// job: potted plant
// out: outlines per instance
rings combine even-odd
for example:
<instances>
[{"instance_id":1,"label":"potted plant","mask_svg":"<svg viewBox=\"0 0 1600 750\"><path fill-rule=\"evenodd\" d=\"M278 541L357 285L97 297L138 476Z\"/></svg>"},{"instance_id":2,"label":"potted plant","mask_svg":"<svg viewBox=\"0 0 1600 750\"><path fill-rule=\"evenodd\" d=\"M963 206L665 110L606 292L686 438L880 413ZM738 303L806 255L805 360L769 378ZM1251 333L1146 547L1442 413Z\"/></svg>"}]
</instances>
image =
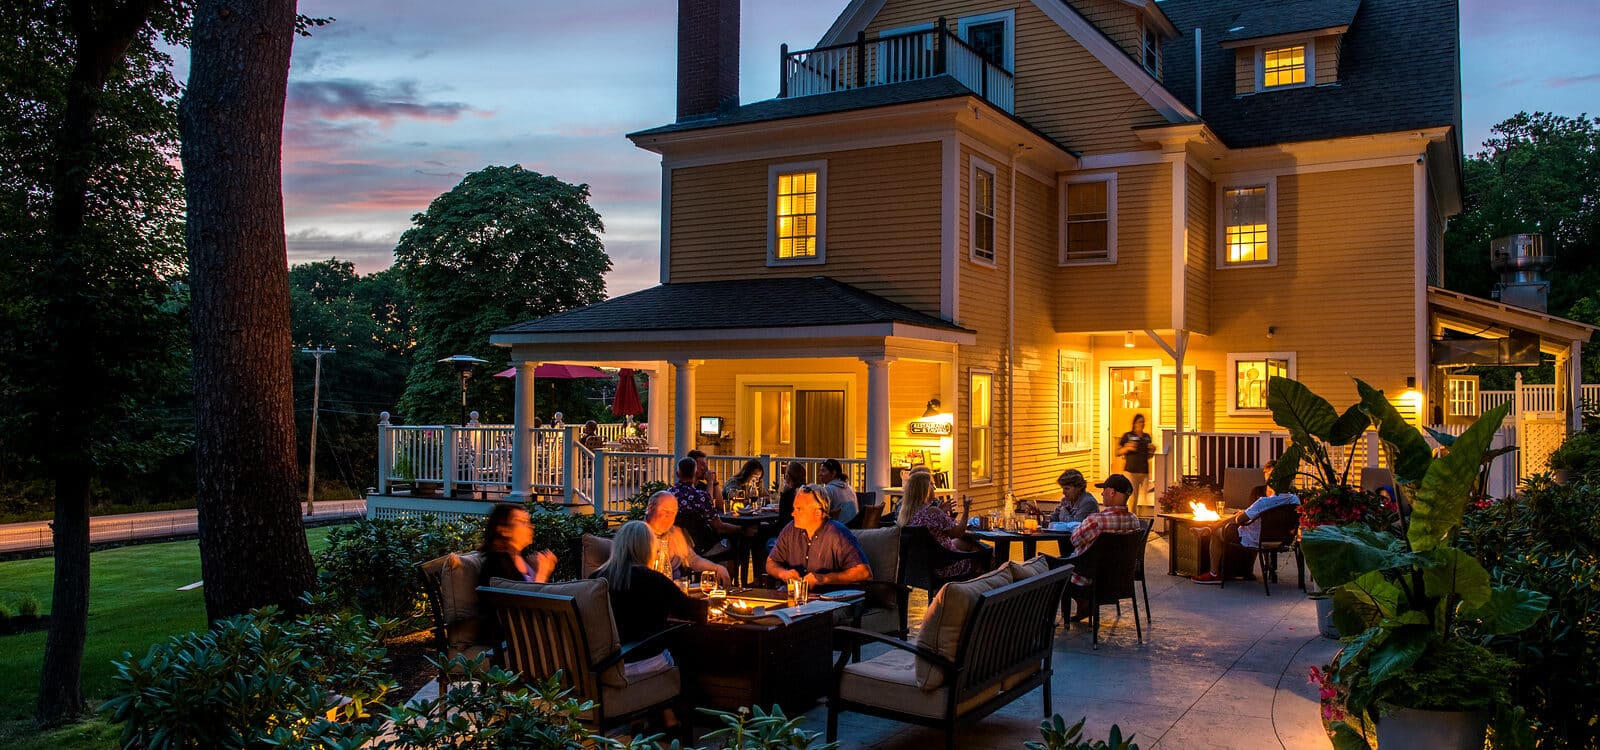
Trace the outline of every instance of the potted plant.
<instances>
[{"instance_id":1,"label":"potted plant","mask_svg":"<svg viewBox=\"0 0 1600 750\"><path fill-rule=\"evenodd\" d=\"M1211 509L1219 509L1223 503L1221 493L1211 487L1201 484L1178 484L1169 484L1156 502L1161 513L1188 512L1191 502L1203 502Z\"/></svg>"},{"instance_id":2,"label":"potted plant","mask_svg":"<svg viewBox=\"0 0 1600 750\"><path fill-rule=\"evenodd\" d=\"M1317 580L1331 592L1335 621L1342 632L1355 634L1321 674L1325 692L1336 695L1346 715L1330 722L1336 748L1366 748L1373 728L1380 747L1482 748L1489 712L1506 706L1508 695L1504 681L1513 664L1482 645L1492 635L1518 632L1532 625L1548 607L1549 598L1535 591L1494 585L1478 560L1452 544L1471 496L1484 455L1510 406L1506 405L1484 414L1439 459L1429 457L1405 536L1356 523L1318 526L1303 532L1302 543L1307 563Z\"/></svg>"}]
</instances>

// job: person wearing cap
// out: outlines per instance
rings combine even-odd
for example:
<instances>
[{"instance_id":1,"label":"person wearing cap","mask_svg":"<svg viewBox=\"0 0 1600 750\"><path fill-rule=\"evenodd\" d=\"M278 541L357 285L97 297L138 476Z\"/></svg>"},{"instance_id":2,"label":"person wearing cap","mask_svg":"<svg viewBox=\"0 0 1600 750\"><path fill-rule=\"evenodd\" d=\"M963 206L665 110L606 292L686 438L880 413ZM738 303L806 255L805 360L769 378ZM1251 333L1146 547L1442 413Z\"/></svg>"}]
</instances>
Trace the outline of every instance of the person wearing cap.
<instances>
[{"instance_id":1,"label":"person wearing cap","mask_svg":"<svg viewBox=\"0 0 1600 750\"><path fill-rule=\"evenodd\" d=\"M767 575L782 581L801 579L811 586L850 583L867 580L872 576L865 553L852 533L843 524L829 519L829 494L821 484L806 484L796 491L792 521L779 534L773 549L766 561Z\"/></svg>"},{"instance_id":2,"label":"person wearing cap","mask_svg":"<svg viewBox=\"0 0 1600 750\"><path fill-rule=\"evenodd\" d=\"M1120 474L1113 474L1104 481L1095 485L1100 489L1105 508L1086 517L1071 537L1074 556L1082 555L1102 533L1125 533L1138 532L1144 529L1143 522L1127 508L1134 487L1127 477ZM1086 601L1089 586L1093 581L1074 571L1067 593L1078 602L1077 611L1069 617L1071 621L1075 622L1087 618L1090 604Z\"/></svg>"},{"instance_id":3,"label":"person wearing cap","mask_svg":"<svg viewBox=\"0 0 1600 750\"><path fill-rule=\"evenodd\" d=\"M1048 522L1080 522L1099 510L1098 501L1094 494L1087 492L1087 481L1078 469L1067 469L1058 478L1057 483L1062 489L1062 497L1055 509L1048 518Z\"/></svg>"}]
</instances>

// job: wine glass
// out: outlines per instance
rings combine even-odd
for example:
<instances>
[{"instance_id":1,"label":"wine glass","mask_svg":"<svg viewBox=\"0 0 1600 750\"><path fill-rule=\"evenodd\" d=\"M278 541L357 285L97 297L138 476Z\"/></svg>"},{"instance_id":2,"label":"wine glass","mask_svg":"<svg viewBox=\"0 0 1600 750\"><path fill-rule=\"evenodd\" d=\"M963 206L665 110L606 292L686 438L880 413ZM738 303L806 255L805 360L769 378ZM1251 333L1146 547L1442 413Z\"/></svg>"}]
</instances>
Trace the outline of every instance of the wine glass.
<instances>
[{"instance_id":1,"label":"wine glass","mask_svg":"<svg viewBox=\"0 0 1600 750\"><path fill-rule=\"evenodd\" d=\"M717 585L717 578L715 572L711 571L701 571L699 581L699 588L702 593L709 596Z\"/></svg>"}]
</instances>

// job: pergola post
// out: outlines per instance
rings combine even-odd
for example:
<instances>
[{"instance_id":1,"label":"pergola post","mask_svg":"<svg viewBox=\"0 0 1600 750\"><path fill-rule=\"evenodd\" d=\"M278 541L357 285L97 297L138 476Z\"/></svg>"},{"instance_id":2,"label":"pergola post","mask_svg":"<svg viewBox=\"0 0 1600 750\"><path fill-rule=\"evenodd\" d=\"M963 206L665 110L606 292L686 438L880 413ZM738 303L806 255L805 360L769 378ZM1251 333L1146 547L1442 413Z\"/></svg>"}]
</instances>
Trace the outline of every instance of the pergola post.
<instances>
[{"instance_id":1,"label":"pergola post","mask_svg":"<svg viewBox=\"0 0 1600 750\"><path fill-rule=\"evenodd\" d=\"M506 500L515 503L527 502L532 496L532 483L535 437L532 431L535 414L535 372L538 362L523 361L516 364L513 426L511 452L511 487Z\"/></svg>"},{"instance_id":2,"label":"pergola post","mask_svg":"<svg viewBox=\"0 0 1600 750\"><path fill-rule=\"evenodd\" d=\"M1583 430L1582 417L1582 340L1572 340L1569 345L1566 360L1565 384L1567 395L1565 400L1567 431L1568 436Z\"/></svg>"},{"instance_id":3,"label":"pergola post","mask_svg":"<svg viewBox=\"0 0 1600 750\"><path fill-rule=\"evenodd\" d=\"M674 438L673 453L681 458L694 448L695 426L694 422L695 404L695 369L698 363L686 359L672 360L676 385Z\"/></svg>"},{"instance_id":4,"label":"pergola post","mask_svg":"<svg viewBox=\"0 0 1600 750\"><path fill-rule=\"evenodd\" d=\"M895 358L883 355L861 356L868 369L867 410L866 470L863 490L878 493L889 485L889 365Z\"/></svg>"}]
</instances>

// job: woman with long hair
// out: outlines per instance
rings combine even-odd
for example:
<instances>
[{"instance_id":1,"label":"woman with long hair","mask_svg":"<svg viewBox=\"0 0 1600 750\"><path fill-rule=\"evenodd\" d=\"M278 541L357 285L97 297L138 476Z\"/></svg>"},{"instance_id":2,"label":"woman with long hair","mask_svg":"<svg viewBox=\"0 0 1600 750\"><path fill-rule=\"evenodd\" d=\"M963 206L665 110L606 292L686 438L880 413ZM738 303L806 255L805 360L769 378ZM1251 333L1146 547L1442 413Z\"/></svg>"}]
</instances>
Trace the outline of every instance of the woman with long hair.
<instances>
[{"instance_id":1,"label":"woman with long hair","mask_svg":"<svg viewBox=\"0 0 1600 750\"><path fill-rule=\"evenodd\" d=\"M611 593L610 600L620 639L624 642L637 641L665 628L669 617L685 620L704 621L707 610L707 602L691 598L665 575L649 567L654 534L644 521L630 521L619 528L612 541L610 557L591 577L607 579ZM639 659L651 654L638 654Z\"/></svg>"},{"instance_id":2,"label":"woman with long hair","mask_svg":"<svg viewBox=\"0 0 1600 750\"><path fill-rule=\"evenodd\" d=\"M478 584L486 585L494 578L531 582L547 582L555 569L557 558L547 549L535 553L530 561L524 554L532 544L535 531L529 512L520 504L498 503L492 509L485 523L483 537L478 551L483 555Z\"/></svg>"},{"instance_id":3,"label":"woman with long hair","mask_svg":"<svg viewBox=\"0 0 1600 750\"><path fill-rule=\"evenodd\" d=\"M761 463L755 459L749 459L732 479L723 485L723 499L727 501L735 500L735 493L744 490L748 496L760 496L766 494L762 485L762 481L764 477Z\"/></svg>"},{"instance_id":4,"label":"woman with long hair","mask_svg":"<svg viewBox=\"0 0 1600 750\"><path fill-rule=\"evenodd\" d=\"M970 511L970 500L964 502L960 520L955 520L942 504L936 502L932 476L930 472L914 471L905 478L904 495L897 516L897 524L904 528L915 526L927 528L940 544L950 550L960 552L974 551L984 547L964 538L964 532ZM976 561L968 559L955 562L936 571L941 578L970 575L978 571Z\"/></svg>"}]
</instances>

